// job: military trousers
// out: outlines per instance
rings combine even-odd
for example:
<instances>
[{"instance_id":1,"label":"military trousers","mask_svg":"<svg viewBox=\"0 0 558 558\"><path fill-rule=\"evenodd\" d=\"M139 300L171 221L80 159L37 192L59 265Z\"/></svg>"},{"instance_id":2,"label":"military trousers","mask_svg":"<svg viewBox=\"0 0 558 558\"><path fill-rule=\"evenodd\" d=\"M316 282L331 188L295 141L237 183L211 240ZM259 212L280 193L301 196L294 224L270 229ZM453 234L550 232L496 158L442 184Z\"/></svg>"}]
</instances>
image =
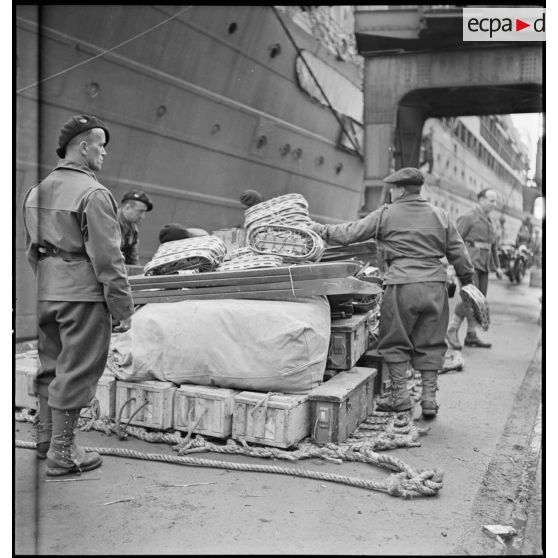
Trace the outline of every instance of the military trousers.
<instances>
[{"instance_id":1,"label":"military trousers","mask_svg":"<svg viewBox=\"0 0 558 558\"><path fill-rule=\"evenodd\" d=\"M410 360L415 370L438 370L443 367L447 346L444 339L449 319L449 306L447 292L444 282L423 282L387 286L383 295L380 311L380 324L378 350L388 364Z\"/></svg>"},{"instance_id":2,"label":"military trousers","mask_svg":"<svg viewBox=\"0 0 558 558\"><path fill-rule=\"evenodd\" d=\"M36 393L48 397L49 407L61 410L79 409L88 405L95 394L98 382L105 368L111 337L111 317L105 302L39 301L38 308L38 350L40 365L35 384Z\"/></svg>"},{"instance_id":3,"label":"military trousers","mask_svg":"<svg viewBox=\"0 0 558 558\"><path fill-rule=\"evenodd\" d=\"M476 269L475 270L473 281L475 285L482 293L486 298L488 285L489 276L489 272ZM462 318L470 318L469 311L467 307L460 298L460 300L456 305L454 311L456 315Z\"/></svg>"}]
</instances>

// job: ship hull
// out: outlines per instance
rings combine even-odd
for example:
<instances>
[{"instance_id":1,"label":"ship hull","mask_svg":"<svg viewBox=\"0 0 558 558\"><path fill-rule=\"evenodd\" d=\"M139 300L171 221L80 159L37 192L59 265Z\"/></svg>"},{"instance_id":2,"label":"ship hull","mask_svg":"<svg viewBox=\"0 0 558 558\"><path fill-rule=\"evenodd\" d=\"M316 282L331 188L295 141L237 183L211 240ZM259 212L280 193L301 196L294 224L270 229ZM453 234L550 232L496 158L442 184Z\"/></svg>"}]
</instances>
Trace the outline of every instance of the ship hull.
<instances>
[{"instance_id":1,"label":"ship hull","mask_svg":"<svg viewBox=\"0 0 558 558\"><path fill-rule=\"evenodd\" d=\"M16 338L25 339L36 335L34 279L25 261L20 211L24 192L48 174L57 164L55 149L61 124L75 113L95 114L106 122L111 134L107 157L98 179L120 200L125 191L135 187L147 191L155 206L140 227L140 258L145 264L157 249L159 229L166 223L174 222L211 231L240 225L244 217L238 198L246 188L258 189L266 199L295 191L307 197L311 215L319 221L338 222L356 218L362 203L363 163L356 153L340 148L341 125L331 110L311 99L298 85L295 69L297 52L270 6L17 6L17 93L16 200ZM320 53L318 41L286 21L298 47ZM335 68L334 56L323 56ZM348 73L347 64L339 63L339 69ZM280 45L279 53L272 54L274 45Z\"/></svg>"}]
</instances>

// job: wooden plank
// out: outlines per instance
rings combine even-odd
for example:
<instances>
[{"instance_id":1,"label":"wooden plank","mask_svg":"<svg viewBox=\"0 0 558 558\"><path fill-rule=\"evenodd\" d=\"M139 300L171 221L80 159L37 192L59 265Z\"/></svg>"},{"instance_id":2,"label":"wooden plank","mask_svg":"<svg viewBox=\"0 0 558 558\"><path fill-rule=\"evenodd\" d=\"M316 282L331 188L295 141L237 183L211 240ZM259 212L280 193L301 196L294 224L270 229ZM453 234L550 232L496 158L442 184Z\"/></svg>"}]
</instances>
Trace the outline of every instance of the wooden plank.
<instances>
[{"instance_id":1,"label":"wooden plank","mask_svg":"<svg viewBox=\"0 0 558 558\"><path fill-rule=\"evenodd\" d=\"M169 291L143 291L132 293L134 304L144 304L158 302L175 302L183 300L192 300L236 298L240 299L261 298L281 298L304 297L322 295L343 295L347 294L364 295L378 294L381 290L380 286L374 283L367 283L354 278L346 278L337 280L311 281L305 282L301 281L296 283L293 290L290 281L281 288L277 288L277 284L271 284L268 289L263 286L259 289L237 290L232 292L215 288L211 288Z\"/></svg>"},{"instance_id":2,"label":"wooden plank","mask_svg":"<svg viewBox=\"0 0 558 558\"><path fill-rule=\"evenodd\" d=\"M245 279L254 278L266 278L271 282L277 276L290 277L304 279L354 276L363 266L355 262L347 261L285 266L273 268L266 268L221 272L217 271L200 273L189 275L169 275L128 277L131 288L142 286L146 288L153 288L152 284L177 284L171 288L179 288L178 285L196 283L207 281L207 286L214 282L219 285L221 281L233 281Z\"/></svg>"},{"instance_id":3,"label":"wooden plank","mask_svg":"<svg viewBox=\"0 0 558 558\"><path fill-rule=\"evenodd\" d=\"M371 368L365 368L355 367L350 370L341 372L329 381L323 383L312 390L308 394L309 400L333 401L338 402L343 401L361 384L369 378L376 375L377 371Z\"/></svg>"}]
</instances>

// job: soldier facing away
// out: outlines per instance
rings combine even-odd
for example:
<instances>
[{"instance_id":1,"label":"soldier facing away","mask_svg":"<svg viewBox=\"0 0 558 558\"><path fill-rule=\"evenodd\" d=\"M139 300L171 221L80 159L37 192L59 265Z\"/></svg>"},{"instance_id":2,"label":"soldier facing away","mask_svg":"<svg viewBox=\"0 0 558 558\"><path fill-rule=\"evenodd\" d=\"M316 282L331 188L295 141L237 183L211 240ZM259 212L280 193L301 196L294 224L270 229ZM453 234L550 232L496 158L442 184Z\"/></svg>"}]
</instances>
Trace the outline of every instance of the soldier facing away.
<instances>
[{"instance_id":1,"label":"soldier facing away","mask_svg":"<svg viewBox=\"0 0 558 558\"><path fill-rule=\"evenodd\" d=\"M400 170L383 179L390 186L391 204L383 206L358 221L332 225L313 224L311 228L330 244L347 244L375 239L387 269L384 278L385 289L380 308L380 326L378 350L387 364L391 383L391 394L378 401L376 409L384 411L409 411L412 407L406 375L410 361L415 370L420 371L422 382L421 404L423 416L430 418L436 416L439 407L436 401L437 380L438 372L443 366L447 346L444 340L449 316L448 296L446 286L447 274L441 261L445 255L454 268L463 285L471 283L474 271L465 246L454 225L444 210L430 204L420 195L424 177L418 169L408 167Z\"/></svg>"}]
</instances>

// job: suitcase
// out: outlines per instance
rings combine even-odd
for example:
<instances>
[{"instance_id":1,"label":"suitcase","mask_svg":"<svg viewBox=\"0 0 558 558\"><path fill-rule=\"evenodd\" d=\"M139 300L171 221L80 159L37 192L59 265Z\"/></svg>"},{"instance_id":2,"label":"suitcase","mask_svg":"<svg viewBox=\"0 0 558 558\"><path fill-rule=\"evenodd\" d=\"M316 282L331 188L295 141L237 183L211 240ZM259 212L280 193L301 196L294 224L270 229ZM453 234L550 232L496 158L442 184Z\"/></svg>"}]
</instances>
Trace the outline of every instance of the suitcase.
<instances>
[{"instance_id":1,"label":"suitcase","mask_svg":"<svg viewBox=\"0 0 558 558\"><path fill-rule=\"evenodd\" d=\"M331 321L331 333L327 364L326 368L341 370L348 370L355 366L360 357L365 353L368 347L368 333L367 329L368 313L363 314L355 314L351 317Z\"/></svg>"},{"instance_id":2,"label":"suitcase","mask_svg":"<svg viewBox=\"0 0 558 558\"><path fill-rule=\"evenodd\" d=\"M194 385L182 385L175 391L174 416L174 429L189 432L191 427L198 423L192 432L221 438L229 437L232 432L232 422L234 398L240 391L231 389Z\"/></svg>"},{"instance_id":3,"label":"suitcase","mask_svg":"<svg viewBox=\"0 0 558 558\"><path fill-rule=\"evenodd\" d=\"M241 439L251 442L283 448L288 448L310 434L310 406L307 394L301 395L273 394L269 396L265 393L243 391L234 397L232 438Z\"/></svg>"},{"instance_id":4,"label":"suitcase","mask_svg":"<svg viewBox=\"0 0 558 558\"><path fill-rule=\"evenodd\" d=\"M116 380L116 395L115 414L117 419L121 410L120 422L127 422L133 414L130 424L162 430L171 429L173 422L173 403L176 387L172 382L156 381L131 382ZM134 415L134 412L145 403L145 405Z\"/></svg>"},{"instance_id":5,"label":"suitcase","mask_svg":"<svg viewBox=\"0 0 558 558\"><path fill-rule=\"evenodd\" d=\"M319 444L324 444L332 442L342 442L348 438L373 409L374 381L378 370L370 368L355 367L348 371L342 371L333 378L309 392L308 396L311 406L312 441Z\"/></svg>"}]
</instances>

